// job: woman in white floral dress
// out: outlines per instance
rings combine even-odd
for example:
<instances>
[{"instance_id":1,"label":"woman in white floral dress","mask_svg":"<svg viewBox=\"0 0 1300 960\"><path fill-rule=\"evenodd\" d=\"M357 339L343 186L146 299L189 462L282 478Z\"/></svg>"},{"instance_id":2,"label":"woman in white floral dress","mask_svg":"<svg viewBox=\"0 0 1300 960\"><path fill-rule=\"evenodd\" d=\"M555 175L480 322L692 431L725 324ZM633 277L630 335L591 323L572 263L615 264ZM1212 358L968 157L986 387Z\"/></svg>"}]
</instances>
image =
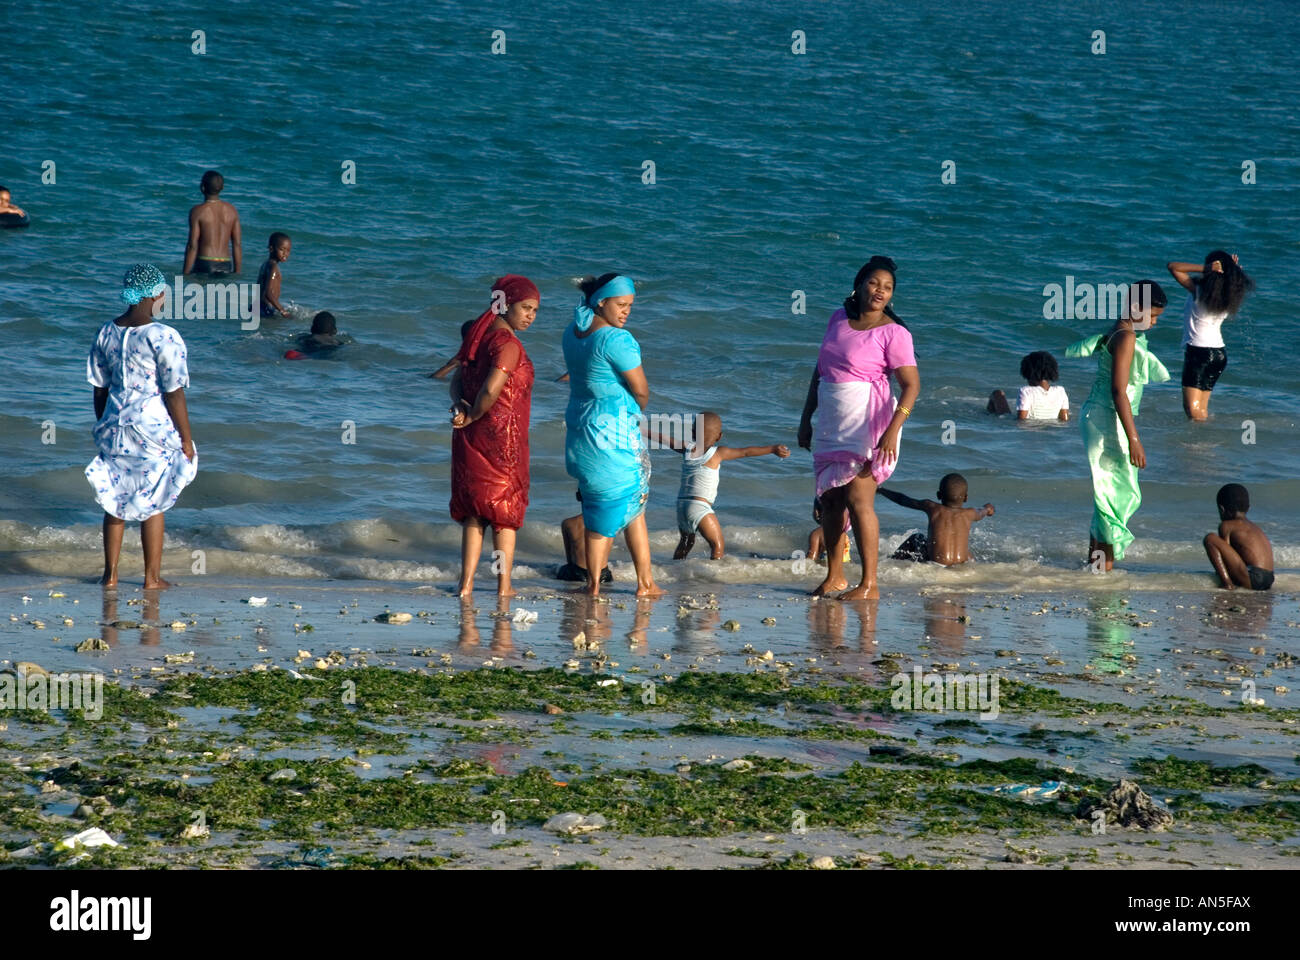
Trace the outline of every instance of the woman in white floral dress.
<instances>
[{"instance_id":1,"label":"woman in white floral dress","mask_svg":"<svg viewBox=\"0 0 1300 960\"><path fill-rule=\"evenodd\" d=\"M125 521L140 521L145 569L144 589L161 589L170 585L161 579L161 561L164 532L164 512L175 503L182 489L196 477L197 457L191 435L184 390L189 385L185 344L176 329L153 320L155 305L160 309L168 287L161 270L151 264L137 264L125 273L121 298L129 305L125 313L101 327L88 357L87 378L94 388L94 404L97 422L92 433L100 453L84 471L104 512L103 526L105 566L102 584L115 587Z\"/></svg>"}]
</instances>

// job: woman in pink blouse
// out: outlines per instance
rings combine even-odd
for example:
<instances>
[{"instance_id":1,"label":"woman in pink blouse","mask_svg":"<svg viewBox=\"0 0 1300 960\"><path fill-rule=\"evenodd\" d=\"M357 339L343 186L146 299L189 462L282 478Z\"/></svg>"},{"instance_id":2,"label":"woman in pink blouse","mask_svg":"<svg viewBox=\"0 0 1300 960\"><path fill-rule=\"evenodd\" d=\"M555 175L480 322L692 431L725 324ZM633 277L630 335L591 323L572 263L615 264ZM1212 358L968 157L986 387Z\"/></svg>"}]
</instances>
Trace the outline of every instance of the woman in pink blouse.
<instances>
[{"instance_id":1,"label":"woman in pink blouse","mask_svg":"<svg viewBox=\"0 0 1300 960\"><path fill-rule=\"evenodd\" d=\"M855 276L854 292L830 318L812 377L798 435L799 446L813 450L817 495L821 503L824 542L838 542L847 508L863 566L861 583L837 597L843 601L879 597L876 579L879 527L873 504L877 487L892 474L897 463L901 428L919 395L920 383L910 332L889 306L895 287L896 264L889 257L875 256ZM827 576L813 592L822 596L847 587L841 553L829 550ZM901 397L896 403L888 384L891 372L900 385ZM818 412L815 435L811 419Z\"/></svg>"}]
</instances>

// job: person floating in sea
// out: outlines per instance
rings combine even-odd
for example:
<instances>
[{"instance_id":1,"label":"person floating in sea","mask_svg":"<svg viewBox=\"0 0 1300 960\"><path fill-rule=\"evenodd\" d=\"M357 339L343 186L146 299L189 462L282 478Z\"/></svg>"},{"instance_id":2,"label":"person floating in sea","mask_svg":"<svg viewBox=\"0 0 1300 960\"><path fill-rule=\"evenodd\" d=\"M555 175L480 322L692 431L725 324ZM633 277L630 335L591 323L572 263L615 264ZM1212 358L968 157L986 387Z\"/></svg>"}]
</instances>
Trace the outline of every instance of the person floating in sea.
<instances>
[{"instance_id":1,"label":"person floating in sea","mask_svg":"<svg viewBox=\"0 0 1300 960\"><path fill-rule=\"evenodd\" d=\"M178 331L154 320L153 307L167 295L168 284L160 269L150 264L138 264L126 271L120 298L129 305L125 313L101 326L87 359L87 378L92 386L96 420L93 435L99 453L84 472L103 511L104 587L117 586L119 559L126 521L140 521L145 571L144 589L159 589L171 586L160 577L165 513L197 474L197 452L192 438L184 390L189 384L186 347Z\"/></svg>"},{"instance_id":2,"label":"person floating in sea","mask_svg":"<svg viewBox=\"0 0 1300 960\"><path fill-rule=\"evenodd\" d=\"M1066 356L1075 358L1098 355L1097 375L1080 417L1080 426L1091 475L1094 505L1089 542L1089 564L1104 556L1105 570L1110 571L1116 561L1122 560L1134 537L1127 525L1142 502L1137 472L1148 463L1136 424L1144 386L1149 382L1161 383L1171 379L1168 370L1148 348L1144 330L1155 326L1168 301L1163 290L1155 281L1146 280L1133 284L1128 291L1128 316L1118 319L1110 331L1080 340L1066 349Z\"/></svg>"},{"instance_id":3,"label":"person floating in sea","mask_svg":"<svg viewBox=\"0 0 1300 960\"><path fill-rule=\"evenodd\" d=\"M892 559L935 562L949 567L969 561L969 537L972 524L980 519L994 515L994 505L988 502L978 509L964 507L968 493L967 479L957 473L949 473L942 478L937 492L938 500L916 500L895 491L879 488L878 493L901 506L925 512L928 518L927 534L916 533L903 542L892 556Z\"/></svg>"},{"instance_id":4,"label":"person floating in sea","mask_svg":"<svg viewBox=\"0 0 1300 960\"><path fill-rule=\"evenodd\" d=\"M20 227L29 225L30 219L25 210L13 203L10 190L4 186L0 186L0 227Z\"/></svg>"},{"instance_id":5,"label":"person floating in sea","mask_svg":"<svg viewBox=\"0 0 1300 960\"><path fill-rule=\"evenodd\" d=\"M1181 380L1184 410L1189 419L1200 422L1207 419L1210 394L1227 364L1226 348L1221 329L1222 323L1237 313L1255 282L1240 268L1237 255L1216 249L1207 255L1203 264L1187 262L1171 262L1166 266L1177 282L1189 292L1184 311L1184 362ZM1200 275L1193 280L1192 273Z\"/></svg>"},{"instance_id":6,"label":"person floating in sea","mask_svg":"<svg viewBox=\"0 0 1300 960\"><path fill-rule=\"evenodd\" d=\"M192 207L189 213L189 232L182 269L183 274L208 274L213 275L238 274L242 268L242 252L239 216L236 207L218 197L225 184L222 175L214 170L208 170L202 177L200 188L205 198L203 202Z\"/></svg>"},{"instance_id":7,"label":"person floating in sea","mask_svg":"<svg viewBox=\"0 0 1300 960\"><path fill-rule=\"evenodd\" d=\"M1053 383L1059 378L1059 368L1056 360L1050 352L1036 351L1023 357L1020 364L1020 375L1027 381L1027 385L1020 388L1017 410L1018 420L1069 420L1069 403L1067 394L1064 388ZM1007 414L1011 412L1005 393L1001 389L992 391L987 407L988 412L997 415Z\"/></svg>"},{"instance_id":8,"label":"person floating in sea","mask_svg":"<svg viewBox=\"0 0 1300 960\"><path fill-rule=\"evenodd\" d=\"M282 275L278 265L289 259L291 252L291 239L286 233L276 231L268 237L268 258L260 269L258 280L260 291L262 317L289 317L290 313L280 303Z\"/></svg>"},{"instance_id":9,"label":"person floating in sea","mask_svg":"<svg viewBox=\"0 0 1300 960\"><path fill-rule=\"evenodd\" d=\"M529 430L534 368L517 334L528 329L535 320L540 303L540 292L528 278L510 273L493 283L491 304L467 332L457 357L460 367L450 383L453 436L450 515L462 528L462 571L458 589L461 597L471 596L486 527L493 529L494 567L498 574L498 595L505 598L514 594L511 578L517 531L522 526L529 499Z\"/></svg>"},{"instance_id":10,"label":"person floating in sea","mask_svg":"<svg viewBox=\"0 0 1300 960\"><path fill-rule=\"evenodd\" d=\"M665 593L653 581L649 535L644 515L651 469L646 440L641 431L642 413L649 400L649 386L642 363L640 345L625 327L636 295L632 279L611 272L599 277L584 277L579 284L582 296L561 339L571 395L565 413L565 471L577 480L582 501L588 594L599 596L600 574L606 566L614 537L622 531L636 570L636 597L657 597Z\"/></svg>"},{"instance_id":11,"label":"person floating in sea","mask_svg":"<svg viewBox=\"0 0 1300 960\"><path fill-rule=\"evenodd\" d=\"M721 462L756 456L774 455L784 459L791 454L785 445L774 444L739 448L721 446L722 424L719 414L705 410L694 419L700 433L688 447L683 438L660 435L648 437L660 446L679 451L683 456L680 486L677 499L677 521L680 537L673 559L684 559L694 547L697 531L711 548L711 559L722 559L725 554L725 544L720 524L713 508L720 480Z\"/></svg>"},{"instance_id":12,"label":"person floating in sea","mask_svg":"<svg viewBox=\"0 0 1300 960\"><path fill-rule=\"evenodd\" d=\"M1203 542L1207 555L1224 588L1231 590L1238 587L1261 591L1270 589L1274 582L1274 557L1269 539L1260 528L1246 517L1250 504L1248 491L1243 485L1232 483L1224 486L1217 493L1216 501L1221 521L1217 533L1206 534Z\"/></svg>"},{"instance_id":13,"label":"person floating in sea","mask_svg":"<svg viewBox=\"0 0 1300 960\"><path fill-rule=\"evenodd\" d=\"M302 359L308 356L328 357L334 354L339 347L353 341L345 334L339 335L337 328L337 321L333 314L327 311L320 311L314 316L310 333L300 334L298 340L298 348L289 350L284 355L286 359Z\"/></svg>"},{"instance_id":14,"label":"person floating in sea","mask_svg":"<svg viewBox=\"0 0 1300 960\"><path fill-rule=\"evenodd\" d=\"M823 503L823 535L826 543L839 541L843 513L847 507L863 568L860 584L838 596L843 600L873 599L879 596L876 580L879 526L873 503L878 484L889 478L897 466L901 429L919 395L920 383L911 333L890 307L896 281L896 265L890 257L874 256L856 273L852 293L829 319L807 395L798 434L798 446L813 450L816 494ZM829 594L844 578L841 554L830 551L826 578L813 592L817 595ZM896 377L903 395L896 402L890 390L889 375ZM815 439L812 420L814 412L818 419Z\"/></svg>"}]
</instances>

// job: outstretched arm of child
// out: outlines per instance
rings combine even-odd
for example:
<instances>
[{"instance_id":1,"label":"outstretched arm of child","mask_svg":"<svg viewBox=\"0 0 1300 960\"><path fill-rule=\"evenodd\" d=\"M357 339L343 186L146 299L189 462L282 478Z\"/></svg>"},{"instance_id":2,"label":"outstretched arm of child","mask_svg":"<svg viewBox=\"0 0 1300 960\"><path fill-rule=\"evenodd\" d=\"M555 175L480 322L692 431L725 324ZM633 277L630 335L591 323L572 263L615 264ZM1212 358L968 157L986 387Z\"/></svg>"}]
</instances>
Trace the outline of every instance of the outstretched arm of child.
<instances>
[{"instance_id":1,"label":"outstretched arm of child","mask_svg":"<svg viewBox=\"0 0 1300 960\"><path fill-rule=\"evenodd\" d=\"M188 460L193 461L195 454L188 415L186 400L183 387L173 391L163 394L164 403L182 442L182 450Z\"/></svg>"},{"instance_id":2,"label":"outstretched arm of child","mask_svg":"<svg viewBox=\"0 0 1300 960\"><path fill-rule=\"evenodd\" d=\"M973 521L977 521L983 518L994 515L995 512L993 504L986 502L981 508L973 509L974 514Z\"/></svg>"},{"instance_id":3,"label":"outstretched arm of child","mask_svg":"<svg viewBox=\"0 0 1300 960\"><path fill-rule=\"evenodd\" d=\"M431 378L441 379L447 376L453 370L457 368L459 362L454 358L445 363L441 368L428 376Z\"/></svg>"},{"instance_id":4,"label":"outstretched arm of child","mask_svg":"<svg viewBox=\"0 0 1300 960\"><path fill-rule=\"evenodd\" d=\"M924 500L917 500L895 491L879 487L877 493L906 508L924 511L928 513L930 508L936 504L932 501Z\"/></svg>"},{"instance_id":5,"label":"outstretched arm of child","mask_svg":"<svg viewBox=\"0 0 1300 960\"><path fill-rule=\"evenodd\" d=\"M753 446L741 448L719 447L715 455L720 461L727 461L749 457L769 455L774 455L780 458L786 458L790 456L790 452L787 446L776 444L771 445Z\"/></svg>"}]
</instances>

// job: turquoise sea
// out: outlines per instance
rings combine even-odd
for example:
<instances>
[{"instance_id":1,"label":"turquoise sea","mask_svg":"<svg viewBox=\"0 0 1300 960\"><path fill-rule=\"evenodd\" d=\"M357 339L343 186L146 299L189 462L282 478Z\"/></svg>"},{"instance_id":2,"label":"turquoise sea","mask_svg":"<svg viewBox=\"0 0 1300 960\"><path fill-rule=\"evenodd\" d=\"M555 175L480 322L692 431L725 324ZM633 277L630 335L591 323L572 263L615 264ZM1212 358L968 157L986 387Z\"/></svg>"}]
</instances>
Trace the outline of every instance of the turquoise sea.
<instances>
[{"instance_id":1,"label":"turquoise sea","mask_svg":"<svg viewBox=\"0 0 1300 960\"><path fill-rule=\"evenodd\" d=\"M447 515L450 445L445 385L426 377L457 349L459 326L484 308L493 277L523 272L542 288L541 313L524 341L538 369L532 424L532 499L519 557L540 578L559 557L558 520L574 511L574 482L564 474L560 336L576 300L571 278L618 269L639 282L632 317L657 413L720 412L729 442L790 444L824 325L870 254L887 253L900 264L895 305L914 333L923 387L891 487L929 497L946 471L963 472L975 504L994 501L998 515L978 525L971 544L993 581L1073 577L1085 551L1091 496L1077 423L1023 428L983 413L990 389L1015 390L1020 356L1052 349L1076 412L1089 392L1094 361L1066 361L1064 345L1109 323L1042 318L1046 285L1159 279L1172 304L1149 341L1176 379L1148 389L1139 423L1149 460L1128 568L1154 582L1209 585L1200 538L1217 523L1213 493L1225 481L1245 482L1283 570L1300 568L1300 387L1290 294L1300 233L1300 73L1295 66L1300 9L1289 0L1250 3L866 2L493 3L103 4L10 4L0 83L1 179L35 222L0 234L0 574L93 575L99 566L99 512L82 472L94 455L85 356L98 326L118 313L116 293L124 267L145 259L177 274L202 171L218 168L243 222L244 280L252 282L274 229L294 239L282 289L296 316L244 331L236 320L177 321L190 349L190 407L201 472L168 516L168 573L187 574L188 551L204 549L211 573L439 582L455 575L459 532ZM790 581L788 558L811 528L812 457L728 463L717 506L734 557L722 565L670 562L679 459L656 453L648 519L665 580ZM1185 421L1179 395L1181 293L1163 267L1220 247L1236 252L1259 286L1225 331L1230 359L1205 425ZM331 360L291 362L280 357L318 309L330 309L356 342ZM918 528L920 515L880 502L885 546ZM885 569L885 584L923 578L921 571Z\"/></svg>"}]
</instances>

